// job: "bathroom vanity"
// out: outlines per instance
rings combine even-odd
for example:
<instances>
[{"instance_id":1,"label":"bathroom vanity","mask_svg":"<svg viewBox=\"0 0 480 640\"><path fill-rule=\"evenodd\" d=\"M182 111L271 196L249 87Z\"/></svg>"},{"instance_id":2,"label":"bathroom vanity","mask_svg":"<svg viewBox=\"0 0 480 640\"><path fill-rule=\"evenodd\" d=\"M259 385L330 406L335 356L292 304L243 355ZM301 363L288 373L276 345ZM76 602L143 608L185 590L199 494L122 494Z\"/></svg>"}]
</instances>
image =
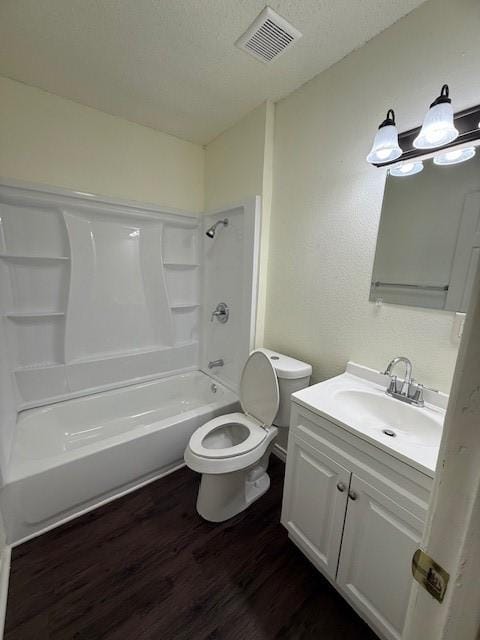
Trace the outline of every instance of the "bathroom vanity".
<instances>
[{"instance_id":1,"label":"bathroom vanity","mask_svg":"<svg viewBox=\"0 0 480 640\"><path fill-rule=\"evenodd\" d=\"M437 459L447 398L442 394L425 391L425 407L415 407L385 395L388 377L350 362L344 374L293 394L282 519L291 539L381 637L390 640L400 640L402 634L412 581L411 559L421 540Z\"/></svg>"}]
</instances>

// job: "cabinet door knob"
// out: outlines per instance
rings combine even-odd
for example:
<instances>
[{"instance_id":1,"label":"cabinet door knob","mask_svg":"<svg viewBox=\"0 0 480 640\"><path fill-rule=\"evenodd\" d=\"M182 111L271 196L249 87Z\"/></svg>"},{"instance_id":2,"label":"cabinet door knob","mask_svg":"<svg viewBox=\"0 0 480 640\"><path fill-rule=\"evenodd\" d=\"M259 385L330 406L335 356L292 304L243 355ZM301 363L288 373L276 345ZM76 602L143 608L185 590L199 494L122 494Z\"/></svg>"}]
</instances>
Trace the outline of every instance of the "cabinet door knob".
<instances>
[{"instance_id":1,"label":"cabinet door knob","mask_svg":"<svg viewBox=\"0 0 480 640\"><path fill-rule=\"evenodd\" d=\"M349 498L352 500L357 500L358 496L358 495L355 491L351 490L349 492Z\"/></svg>"},{"instance_id":2,"label":"cabinet door knob","mask_svg":"<svg viewBox=\"0 0 480 640\"><path fill-rule=\"evenodd\" d=\"M346 489L346 485L342 482L338 482L337 484L337 488L340 492L344 492Z\"/></svg>"}]
</instances>

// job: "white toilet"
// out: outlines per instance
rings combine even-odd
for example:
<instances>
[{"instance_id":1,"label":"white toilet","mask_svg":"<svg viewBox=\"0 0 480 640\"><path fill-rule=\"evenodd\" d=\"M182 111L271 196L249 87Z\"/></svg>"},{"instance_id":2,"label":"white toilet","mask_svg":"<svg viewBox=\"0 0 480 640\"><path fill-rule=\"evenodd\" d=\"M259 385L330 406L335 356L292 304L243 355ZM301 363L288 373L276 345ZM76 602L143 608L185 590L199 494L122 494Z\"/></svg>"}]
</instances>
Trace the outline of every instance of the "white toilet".
<instances>
[{"instance_id":1,"label":"white toilet","mask_svg":"<svg viewBox=\"0 0 480 640\"><path fill-rule=\"evenodd\" d=\"M244 413L230 413L210 420L194 432L185 451L184 458L189 468L202 474L197 501L197 511L205 519L214 522L227 520L245 509L268 490L270 481L267 470L270 453L279 428L288 428L290 418L290 397L292 393L308 386L312 370L310 365L266 349L260 349L251 353L243 369L240 386L240 401Z\"/></svg>"}]
</instances>

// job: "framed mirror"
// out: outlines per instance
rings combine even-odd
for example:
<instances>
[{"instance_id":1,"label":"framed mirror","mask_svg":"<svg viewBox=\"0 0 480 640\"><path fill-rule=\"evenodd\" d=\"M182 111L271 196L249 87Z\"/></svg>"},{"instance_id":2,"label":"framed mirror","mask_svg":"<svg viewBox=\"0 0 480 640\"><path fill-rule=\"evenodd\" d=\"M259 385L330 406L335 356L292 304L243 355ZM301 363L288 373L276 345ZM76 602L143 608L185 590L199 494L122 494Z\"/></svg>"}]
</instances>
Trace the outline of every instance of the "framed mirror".
<instances>
[{"instance_id":1,"label":"framed mirror","mask_svg":"<svg viewBox=\"0 0 480 640\"><path fill-rule=\"evenodd\" d=\"M432 159L423 160L424 170L414 175L397 177L387 174L370 291L370 300L389 303L462 312L466 311L480 253L480 154L465 162L443 166L435 165Z\"/></svg>"}]
</instances>

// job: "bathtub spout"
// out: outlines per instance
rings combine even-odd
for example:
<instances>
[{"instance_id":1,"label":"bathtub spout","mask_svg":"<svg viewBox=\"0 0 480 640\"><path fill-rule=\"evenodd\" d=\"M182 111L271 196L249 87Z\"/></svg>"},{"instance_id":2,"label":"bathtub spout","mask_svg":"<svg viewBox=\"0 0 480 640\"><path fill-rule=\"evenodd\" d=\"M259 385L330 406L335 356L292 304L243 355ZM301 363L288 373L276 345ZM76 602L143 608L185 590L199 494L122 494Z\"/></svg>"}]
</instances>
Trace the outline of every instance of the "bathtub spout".
<instances>
[{"instance_id":1,"label":"bathtub spout","mask_svg":"<svg viewBox=\"0 0 480 640\"><path fill-rule=\"evenodd\" d=\"M224 360L222 359L217 359L219 360L209 361L208 366L209 369L211 369L215 367L219 367L224 366Z\"/></svg>"}]
</instances>

